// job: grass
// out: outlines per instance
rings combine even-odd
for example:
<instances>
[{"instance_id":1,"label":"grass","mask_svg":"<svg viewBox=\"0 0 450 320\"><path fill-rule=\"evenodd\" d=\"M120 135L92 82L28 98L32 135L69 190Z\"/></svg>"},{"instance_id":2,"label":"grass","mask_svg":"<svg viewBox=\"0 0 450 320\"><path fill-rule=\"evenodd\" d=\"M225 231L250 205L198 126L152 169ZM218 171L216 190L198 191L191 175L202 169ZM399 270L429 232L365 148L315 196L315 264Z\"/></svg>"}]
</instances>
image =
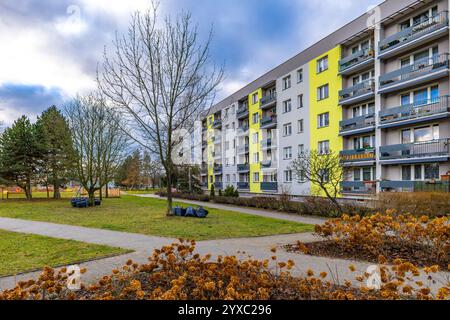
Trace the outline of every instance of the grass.
<instances>
[{"instance_id":1,"label":"grass","mask_svg":"<svg viewBox=\"0 0 450 320\"><path fill-rule=\"evenodd\" d=\"M109 256L127 253L131 251L99 245L94 245L81 242L51 238L42 236L17 233L0 230L0 276L12 275L37 269L41 269L46 266L55 267L63 265L74 264Z\"/></svg>"},{"instance_id":2,"label":"grass","mask_svg":"<svg viewBox=\"0 0 450 320\"><path fill-rule=\"evenodd\" d=\"M38 199L47 199L47 192L37 191L33 191L32 194L33 198ZM25 193L9 193L8 195L8 199L24 199L26 198ZM67 192L61 191L61 197L64 198L71 198L75 196L76 192ZM53 198L53 191L49 192L49 198ZM4 196L5 200L6 198L6 193Z\"/></svg>"},{"instance_id":3,"label":"grass","mask_svg":"<svg viewBox=\"0 0 450 320\"><path fill-rule=\"evenodd\" d=\"M0 216L5 217L72 225L166 237L202 240L264 236L279 234L287 234L307 232L313 231L313 226L287 221L215 209L209 209L210 215L205 219L186 218L176 217L165 217L166 200L125 196L119 199L106 199L100 207L85 209L73 209L67 200L55 201L38 200L30 202L17 200L0 202Z\"/></svg>"}]
</instances>

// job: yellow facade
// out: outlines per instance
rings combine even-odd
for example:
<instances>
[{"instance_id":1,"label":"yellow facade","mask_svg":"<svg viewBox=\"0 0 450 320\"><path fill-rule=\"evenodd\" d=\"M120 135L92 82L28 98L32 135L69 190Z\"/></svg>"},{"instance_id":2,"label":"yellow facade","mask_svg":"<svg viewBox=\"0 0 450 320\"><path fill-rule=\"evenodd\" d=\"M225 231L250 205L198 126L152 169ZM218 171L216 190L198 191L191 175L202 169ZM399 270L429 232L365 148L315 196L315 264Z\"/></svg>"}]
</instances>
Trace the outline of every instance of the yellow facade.
<instances>
[{"instance_id":1,"label":"yellow facade","mask_svg":"<svg viewBox=\"0 0 450 320\"><path fill-rule=\"evenodd\" d=\"M260 101L262 98L262 89L258 89L258 90L250 94L248 98L249 100L249 149L250 171L250 192L255 193L261 193L261 181L262 177L261 168L261 156L262 158L261 149L262 133L260 128L260 124L262 116L262 112L260 108ZM253 116L256 112L259 114L257 123L253 123ZM259 182L254 182L254 174L259 172ZM254 156L255 152L259 154L259 161L255 162ZM253 103L253 95L256 94L258 95L257 103ZM257 143L254 143L254 134L258 133L258 139Z\"/></svg>"},{"instance_id":2,"label":"yellow facade","mask_svg":"<svg viewBox=\"0 0 450 320\"><path fill-rule=\"evenodd\" d=\"M309 63L310 85L310 120L311 132L310 136L311 150L317 150L320 141L329 141L331 151L336 152L343 150L343 139L339 134L339 123L342 119L342 110L339 104L339 92L342 88L342 78L339 74L338 66L338 62L341 56L341 48L338 46L331 50L316 58ZM318 128L318 115L329 112L329 127ZM317 92L318 88L327 84L329 85L329 97L319 101ZM320 73L317 72L317 61L328 56L328 69ZM323 195L317 186L311 186L311 194Z\"/></svg>"}]
</instances>

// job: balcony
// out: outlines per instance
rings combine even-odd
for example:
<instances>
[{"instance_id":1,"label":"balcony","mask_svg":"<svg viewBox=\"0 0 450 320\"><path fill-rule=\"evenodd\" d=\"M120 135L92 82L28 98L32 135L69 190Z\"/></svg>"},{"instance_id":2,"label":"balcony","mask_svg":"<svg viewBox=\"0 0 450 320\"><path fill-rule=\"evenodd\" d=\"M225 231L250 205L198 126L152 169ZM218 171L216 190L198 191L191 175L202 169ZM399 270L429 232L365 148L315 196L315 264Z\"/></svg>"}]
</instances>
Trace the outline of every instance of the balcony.
<instances>
[{"instance_id":1,"label":"balcony","mask_svg":"<svg viewBox=\"0 0 450 320\"><path fill-rule=\"evenodd\" d=\"M340 152L341 162L342 162L344 166L357 166L358 164L363 165L369 165L369 161L373 163L375 162L376 158L376 152L374 148L368 148L368 149L346 150L344 150Z\"/></svg>"},{"instance_id":2,"label":"balcony","mask_svg":"<svg viewBox=\"0 0 450 320\"><path fill-rule=\"evenodd\" d=\"M260 103L260 108L264 110L272 107L276 104L277 100L277 98L276 94L272 94L274 95L268 95L261 98Z\"/></svg>"},{"instance_id":3,"label":"balcony","mask_svg":"<svg viewBox=\"0 0 450 320\"><path fill-rule=\"evenodd\" d=\"M237 184L237 188L240 190L250 190L250 184L247 182L238 182Z\"/></svg>"},{"instance_id":4,"label":"balcony","mask_svg":"<svg viewBox=\"0 0 450 320\"><path fill-rule=\"evenodd\" d=\"M340 96L339 103L341 105L349 105L364 101L369 99L374 98L375 88L375 79L370 79L365 81L364 81L353 86L342 90L339 93L339 98Z\"/></svg>"},{"instance_id":5,"label":"balcony","mask_svg":"<svg viewBox=\"0 0 450 320\"><path fill-rule=\"evenodd\" d=\"M390 36L379 42L379 58L385 59L401 53L425 43L443 36L443 35L448 33L449 20L448 19L448 11L443 11L434 16L415 24L409 28L403 30L391 36Z\"/></svg>"},{"instance_id":6,"label":"balcony","mask_svg":"<svg viewBox=\"0 0 450 320\"><path fill-rule=\"evenodd\" d=\"M445 162L449 160L450 154L450 138L446 138L444 139L434 140L430 141L395 145L380 147L380 159L382 164L398 164L432 162Z\"/></svg>"},{"instance_id":7,"label":"balcony","mask_svg":"<svg viewBox=\"0 0 450 320\"><path fill-rule=\"evenodd\" d=\"M264 192L278 192L278 183L276 182L261 182L261 190Z\"/></svg>"},{"instance_id":8,"label":"balcony","mask_svg":"<svg viewBox=\"0 0 450 320\"><path fill-rule=\"evenodd\" d=\"M358 51L344 58L339 61L339 75L347 75L355 73L364 69L370 65L374 64L374 51L372 47Z\"/></svg>"},{"instance_id":9,"label":"balcony","mask_svg":"<svg viewBox=\"0 0 450 320\"><path fill-rule=\"evenodd\" d=\"M237 168L238 173L248 173L250 171L250 167L249 164L239 164L238 163Z\"/></svg>"},{"instance_id":10,"label":"balcony","mask_svg":"<svg viewBox=\"0 0 450 320\"><path fill-rule=\"evenodd\" d=\"M438 98L426 100L407 105L388 109L380 111L379 115L380 121L379 128L388 128L393 127L413 124L440 119L446 118L450 116L449 96L443 96Z\"/></svg>"},{"instance_id":11,"label":"balcony","mask_svg":"<svg viewBox=\"0 0 450 320\"><path fill-rule=\"evenodd\" d=\"M346 136L364 133L370 132L375 129L375 114L374 113L365 115L345 120L340 122L340 136Z\"/></svg>"},{"instance_id":12,"label":"balcony","mask_svg":"<svg viewBox=\"0 0 450 320\"><path fill-rule=\"evenodd\" d=\"M449 54L447 53L436 55L430 58L420 59L413 64L380 76L379 81L380 86L379 90L379 94L393 92L413 86L417 86L417 85L444 77L448 76L449 68Z\"/></svg>"},{"instance_id":13,"label":"balcony","mask_svg":"<svg viewBox=\"0 0 450 320\"><path fill-rule=\"evenodd\" d=\"M381 181L380 186L381 190L386 192L389 191L424 192L442 192L446 193L450 192L450 183L442 181Z\"/></svg>"},{"instance_id":14,"label":"balcony","mask_svg":"<svg viewBox=\"0 0 450 320\"><path fill-rule=\"evenodd\" d=\"M215 189L223 189L223 182L215 182L214 185Z\"/></svg>"},{"instance_id":15,"label":"balcony","mask_svg":"<svg viewBox=\"0 0 450 320\"><path fill-rule=\"evenodd\" d=\"M248 145L240 146L237 148L237 153L240 154L244 154L249 153L249 145L247 144Z\"/></svg>"},{"instance_id":16,"label":"balcony","mask_svg":"<svg viewBox=\"0 0 450 320\"><path fill-rule=\"evenodd\" d=\"M223 167L220 165L215 165L214 168L214 174L217 175L221 175L223 172Z\"/></svg>"},{"instance_id":17,"label":"balcony","mask_svg":"<svg viewBox=\"0 0 450 320\"><path fill-rule=\"evenodd\" d=\"M248 118L249 114L249 110L248 107L243 107L238 109L236 115L237 119L242 120L240 119Z\"/></svg>"},{"instance_id":18,"label":"balcony","mask_svg":"<svg viewBox=\"0 0 450 320\"><path fill-rule=\"evenodd\" d=\"M376 194L377 185L376 182L352 181L346 181L341 183L341 193L345 195L363 196Z\"/></svg>"},{"instance_id":19,"label":"balcony","mask_svg":"<svg viewBox=\"0 0 450 320\"><path fill-rule=\"evenodd\" d=\"M269 139L263 140L261 142L261 146L263 150L275 149L276 148L276 144L272 138L267 138Z\"/></svg>"},{"instance_id":20,"label":"balcony","mask_svg":"<svg viewBox=\"0 0 450 320\"><path fill-rule=\"evenodd\" d=\"M202 176L204 176L208 175L208 168L207 164L202 164L200 171Z\"/></svg>"},{"instance_id":21,"label":"balcony","mask_svg":"<svg viewBox=\"0 0 450 320\"><path fill-rule=\"evenodd\" d=\"M249 130L249 126L247 125L243 126L238 127L238 130L237 135L240 136L247 135Z\"/></svg>"},{"instance_id":22,"label":"balcony","mask_svg":"<svg viewBox=\"0 0 450 320\"><path fill-rule=\"evenodd\" d=\"M277 124L277 116L275 115L276 116L271 116L263 118L261 121L261 129L271 129L276 128Z\"/></svg>"},{"instance_id":23,"label":"balcony","mask_svg":"<svg viewBox=\"0 0 450 320\"><path fill-rule=\"evenodd\" d=\"M222 128L222 119L215 119L213 123L213 127L214 129L218 129Z\"/></svg>"},{"instance_id":24,"label":"balcony","mask_svg":"<svg viewBox=\"0 0 450 320\"><path fill-rule=\"evenodd\" d=\"M261 166L263 169L267 169L272 168L273 163L272 160L265 160L267 161L263 161L261 162Z\"/></svg>"},{"instance_id":25,"label":"balcony","mask_svg":"<svg viewBox=\"0 0 450 320\"><path fill-rule=\"evenodd\" d=\"M215 144L221 144L222 142L222 136L220 135L216 135L216 136L212 138L212 140L214 143Z\"/></svg>"}]
</instances>

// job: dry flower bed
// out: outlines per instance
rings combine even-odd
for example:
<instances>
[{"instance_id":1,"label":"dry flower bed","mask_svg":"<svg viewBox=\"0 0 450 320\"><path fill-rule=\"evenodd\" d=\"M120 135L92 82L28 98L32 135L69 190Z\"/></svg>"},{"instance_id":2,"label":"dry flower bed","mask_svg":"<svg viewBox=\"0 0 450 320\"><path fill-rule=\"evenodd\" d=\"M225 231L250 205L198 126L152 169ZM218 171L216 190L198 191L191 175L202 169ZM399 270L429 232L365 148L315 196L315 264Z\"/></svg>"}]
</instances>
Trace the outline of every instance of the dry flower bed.
<instances>
[{"instance_id":1,"label":"dry flower bed","mask_svg":"<svg viewBox=\"0 0 450 320\"><path fill-rule=\"evenodd\" d=\"M325 241L305 244L299 243L285 247L289 252L301 252L306 254L330 257L352 259L376 262L380 255L384 257L391 263L396 259L403 259L421 267L437 265L446 270L450 262L450 219L446 217L431 219L425 216L418 218L411 215L397 214L391 210L384 214L377 214L362 218L358 216L351 217L346 215L341 218L327 221L324 225L315 227L316 234L322 237Z\"/></svg>"},{"instance_id":2,"label":"dry flower bed","mask_svg":"<svg viewBox=\"0 0 450 320\"><path fill-rule=\"evenodd\" d=\"M234 299L244 300L293 299L317 299L349 300L358 299L448 299L450 295L449 284L444 283L442 288L433 293L427 285L419 281L410 282L421 273L414 265L397 260L394 267L381 267L382 290L372 290L365 286L368 274L357 276L356 280L362 283L357 289L350 281L345 281L338 285L326 280L328 275L324 272L317 275L310 269L304 277L293 277L290 271L295 265L292 261L278 262L275 248L271 250L273 254L272 261L278 266L274 269L269 267L270 261L247 260L242 261L234 256L220 257L212 262L209 256L201 256L195 253L195 242L182 242L156 250L146 265L139 265L130 261L120 270L114 270L111 275L103 277L97 284L82 286L82 290L75 292L66 289L67 274L64 269L57 272L47 267L37 281L20 282L16 288L0 293L0 300L23 299L35 300L78 299L84 300L115 299L140 300L138 299L169 300L178 299L187 300ZM434 267L424 271L431 275L439 268ZM355 267L349 266L353 272Z\"/></svg>"}]
</instances>

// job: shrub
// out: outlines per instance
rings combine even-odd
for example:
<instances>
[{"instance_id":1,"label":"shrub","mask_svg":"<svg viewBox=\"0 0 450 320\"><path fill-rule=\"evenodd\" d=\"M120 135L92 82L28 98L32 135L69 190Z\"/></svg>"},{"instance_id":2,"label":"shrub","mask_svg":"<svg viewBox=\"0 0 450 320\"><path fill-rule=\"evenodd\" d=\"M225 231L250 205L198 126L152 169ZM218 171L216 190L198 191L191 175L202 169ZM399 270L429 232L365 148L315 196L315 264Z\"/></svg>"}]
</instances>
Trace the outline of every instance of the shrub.
<instances>
[{"instance_id":1,"label":"shrub","mask_svg":"<svg viewBox=\"0 0 450 320\"><path fill-rule=\"evenodd\" d=\"M427 192L399 193L387 192L379 194L377 204L378 209L383 212L390 209L396 210L398 213L412 214L417 216L426 215L430 217L437 217L448 216L450 213L450 193Z\"/></svg>"},{"instance_id":2,"label":"shrub","mask_svg":"<svg viewBox=\"0 0 450 320\"><path fill-rule=\"evenodd\" d=\"M236 197L236 194L237 190L235 190L235 188L231 185L230 185L225 189L224 196L227 197Z\"/></svg>"},{"instance_id":3,"label":"shrub","mask_svg":"<svg viewBox=\"0 0 450 320\"><path fill-rule=\"evenodd\" d=\"M212 183L210 193L210 197L213 198L215 197L215 185L213 184Z\"/></svg>"},{"instance_id":4,"label":"shrub","mask_svg":"<svg viewBox=\"0 0 450 320\"><path fill-rule=\"evenodd\" d=\"M399 261L392 267L381 266L381 290L377 291L365 287L369 274L357 276L356 280L361 282L361 288L356 288L349 279L340 284L329 281L327 272L323 272L316 276L312 270L308 270L306 275L301 277L292 276L291 271L295 265L293 261L279 262L276 256L269 260L240 260L235 256L219 257L213 262L210 255L201 256L195 252L195 242L180 242L154 251L147 264L140 265L129 260L121 270L113 270L111 275L104 276L99 282L88 286L83 285L80 291L69 291L66 287L67 277L66 268L57 272L47 267L37 280L22 281L13 289L0 292L0 300L134 300L310 300L405 299L447 299L450 294L449 287L442 287L435 297L430 289L424 286L418 288L410 286L409 277L420 275L419 270L413 265ZM435 267L425 271L431 273L436 272ZM272 249L273 256L277 250Z\"/></svg>"},{"instance_id":5,"label":"shrub","mask_svg":"<svg viewBox=\"0 0 450 320\"><path fill-rule=\"evenodd\" d=\"M343 251L352 252L369 251L372 256L376 257L380 255L387 257L394 251L400 254L405 251L412 254L419 260L424 260L419 255L425 256L426 260L445 267L450 263L448 252L450 252L450 218L446 217L431 219L425 215L419 218L412 215L399 214L391 210L383 214L379 213L366 217L352 216L345 215L341 218L331 220L320 226L316 226L315 230L317 234L327 240L331 241Z\"/></svg>"}]
</instances>

